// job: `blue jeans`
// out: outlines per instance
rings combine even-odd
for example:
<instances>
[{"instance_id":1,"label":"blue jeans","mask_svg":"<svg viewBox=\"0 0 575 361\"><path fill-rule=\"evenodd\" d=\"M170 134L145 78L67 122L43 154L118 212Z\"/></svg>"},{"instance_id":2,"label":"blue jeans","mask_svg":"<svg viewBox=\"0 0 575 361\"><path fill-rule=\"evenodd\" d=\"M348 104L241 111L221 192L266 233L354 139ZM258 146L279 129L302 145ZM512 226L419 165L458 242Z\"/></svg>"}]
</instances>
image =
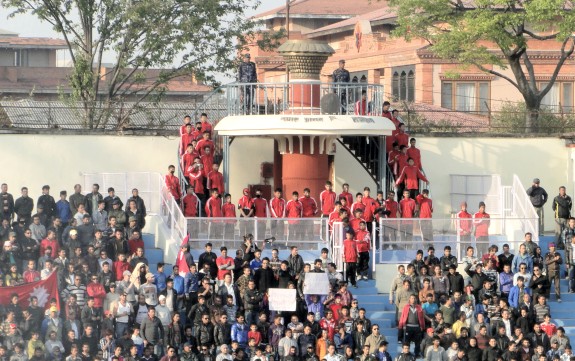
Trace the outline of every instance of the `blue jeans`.
<instances>
[{"instance_id":1,"label":"blue jeans","mask_svg":"<svg viewBox=\"0 0 575 361\"><path fill-rule=\"evenodd\" d=\"M116 322L116 336L118 339L122 337L125 331L129 328L129 324L127 323Z\"/></svg>"}]
</instances>

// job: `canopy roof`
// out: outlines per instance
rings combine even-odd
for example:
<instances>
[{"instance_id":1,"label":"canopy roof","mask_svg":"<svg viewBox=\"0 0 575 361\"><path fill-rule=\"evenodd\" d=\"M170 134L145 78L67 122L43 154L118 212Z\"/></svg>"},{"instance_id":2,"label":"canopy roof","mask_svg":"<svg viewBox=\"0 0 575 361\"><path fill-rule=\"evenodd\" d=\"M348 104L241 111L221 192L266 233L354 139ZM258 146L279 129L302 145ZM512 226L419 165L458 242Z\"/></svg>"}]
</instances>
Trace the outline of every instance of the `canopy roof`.
<instances>
[{"instance_id":1,"label":"canopy roof","mask_svg":"<svg viewBox=\"0 0 575 361\"><path fill-rule=\"evenodd\" d=\"M332 115L254 115L228 116L219 121L215 127L218 134L228 136L308 135L322 135L345 136L351 135L362 136L370 136L390 135L395 128L393 122L387 118L376 116Z\"/></svg>"}]
</instances>

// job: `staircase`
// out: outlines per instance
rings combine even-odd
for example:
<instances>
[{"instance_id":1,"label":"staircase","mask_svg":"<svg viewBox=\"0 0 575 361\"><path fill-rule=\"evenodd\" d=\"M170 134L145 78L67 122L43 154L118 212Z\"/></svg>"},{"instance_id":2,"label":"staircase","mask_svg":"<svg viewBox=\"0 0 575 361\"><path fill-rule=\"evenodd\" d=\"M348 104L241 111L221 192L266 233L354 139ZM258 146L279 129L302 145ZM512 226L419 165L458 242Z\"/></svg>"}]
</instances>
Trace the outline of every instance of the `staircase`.
<instances>
[{"instance_id":1,"label":"staircase","mask_svg":"<svg viewBox=\"0 0 575 361\"><path fill-rule=\"evenodd\" d=\"M157 272L157 264L160 262L164 262L164 250L156 247L156 242L155 235L150 233L143 233L142 238L144 242L145 251L144 256L148 259L150 272L154 273ZM172 265L166 264L164 268L164 273L170 274L172 270Z\"/></svg>"}]
</instances>

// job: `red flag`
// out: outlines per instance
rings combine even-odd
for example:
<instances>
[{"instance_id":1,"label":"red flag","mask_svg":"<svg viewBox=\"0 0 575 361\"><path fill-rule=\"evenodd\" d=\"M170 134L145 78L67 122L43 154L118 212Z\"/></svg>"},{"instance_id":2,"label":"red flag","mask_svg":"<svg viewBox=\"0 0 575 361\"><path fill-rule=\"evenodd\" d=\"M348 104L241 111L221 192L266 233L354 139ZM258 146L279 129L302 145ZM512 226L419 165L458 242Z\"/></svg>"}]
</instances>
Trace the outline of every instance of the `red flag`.
<instances>
[{"instance_id":1,"label":"red flag","mask_svg":"<svg viewBox=\"0 0 575 361\"><path fill-rule=\"evenodd\" d=\"M53 271L47 279L29 283L23 285L10 287L0 287L0 304L7 305L11 303L11 298L14 293L19 296L19 304L22 309L27 309L30 305L30 297L35 295L38 299L38 303L39 307L44 308L48 307L50 304L50 298L56 298L58 307L59 307L59 299L57 277L57 271Z\"/></svg>"},{"instance_id":2,"label":"red flag","mask_svg":"<svg viewBox=\"0 0 575 361\"><path fill-rule=\"evenodd\" d=\"M179 251L176 260L176 266L178 266L179 270L179 274L183 277L190 271L185 258L184 253L181 248L187 244L188 244L189 236L188 234L183 240Z\"/></svg>"}]
</instances>

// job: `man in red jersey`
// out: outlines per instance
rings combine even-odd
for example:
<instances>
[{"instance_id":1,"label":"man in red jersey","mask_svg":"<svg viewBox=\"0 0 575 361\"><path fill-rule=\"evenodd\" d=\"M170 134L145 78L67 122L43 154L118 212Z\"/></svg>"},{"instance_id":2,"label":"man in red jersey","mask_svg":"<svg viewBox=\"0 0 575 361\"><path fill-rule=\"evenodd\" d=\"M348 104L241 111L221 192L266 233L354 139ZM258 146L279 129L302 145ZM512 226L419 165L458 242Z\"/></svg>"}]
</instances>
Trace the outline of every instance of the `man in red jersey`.
<instances>
[{"instance_id":1,"label":"man in red jersey","mask_svg":"<svg viewBox=\"0 0 575 361\"><path fill-rule=\"evenodd\" d=\"M302 218L303 206L299 198L299 194L296 190L292 194L292 199L286 203L286 207L285 210L286 214L286 218ZM288 235L290 239L295 240L301 240L301 233L300 229L301 225L298 220L288 220Z\"/></svg>"},{"instance_id":2,"label":"man in red jersey","mask_svg":"<svg viewBox=\"0 0 575 361\"><path fill-rule=\"evenodd\" d=\"M372 223L374 219L374 214L377 208L378 208L378 204L376 200L370 197L370 187L364 187L364 191L362 201L364 205L363 217L367 225L367 229L371 232L372 228Z\"/></svg>"},{"instance_id":3,"label":"man in red jersey","mask_svg":"<svg viewBox=\"0 0 575 361\"><path fill-rule=\"evenodd\" d=\"M264 218L257 221L257 238L263 239L265 236L267 218L269 217L269 213L268 202L265 198L262 197L262 193L260 189L257 189L255 193L255 197L252 202L253 202L254 212L254 217L259 218Z\"/></svg>"},{"instance_id":4,"label":"man in red jersey","mask_svg":"<svg viewBox=\"0 0 575 361\"><path fill-rule=\"evenodd\" d=\"M335 192L333 192L332 187L333 187L331 181L326 181L325 186L325 190L320 193L320 202L322 215L324 218L328 218L330 213L334 210L335 204L337 197Z\"/></svg>"},{"instance_id":5,"label":"man in red jersey","mask_svg":"<svg viewBox=\"0 0 575 361\"><path fill-rule=\"evenodd\" d=\"M223 175L219 170L219 165L220 164L214 163L209 171L208 175L207 176L207 185L208 189L214 189L212 188L218 189L219 194L223 194L225 190L224 187L224 180Z\"/></svg>"},{"instance_id":6,"label":"man in red jersey","mask_svg":"<svg viewBox=\"0 0 575 361\"><path fill-rule=\"evenodd\" d=\"M165 182L166 186L176 201L180 200L182 195L181 192L180 182L179 178L174 175L175 171L175 166L173 165L169 165L168 169L168 173L165 177Z\"/></svg>"},{"instance_id":7,"label":"man in red jersey","mask_svg":"<svg viewBox=\"0 0 575 361\"><path fill-rule=\"evenodd\" d=\"M204 131L202 135L202 139L198 141L196 147L196 151L201 155L203 155L204 150L206 146L210 147L211 151L211 154L214 154L215 148L215 146L213 142L210 138L210 132L208 131Z\"/></svg>"},{"instance_id":8,"label":"man in red jersey","mask_svg":"<svg viewBox=\"0 0 575 361\"><path fill-rule=\"evenodd\" d=\"M189 144L195 139L193 132L193 128L191 123L189 123L185 125L185 130L184 134L181 135L180 144L180 156L184 153L187 146Z\"/></svg>"},{"instance_id":9,"label":"man in red jersey","mask_svg":"<svg viewBox=\"0 0 575 361\"><path fill-rule=\"evenodd\" d=\"M489 235L490 215L487 213L485 211L486 206L484 202L480 202L478 212L474 214L473 219L474 217L473 224L475 227L475 236L477 244L477 254L481 255L486 253L489 246Z\"/></svg>"},{"instance_id":10,"label":"man in red jersey","mask_svg":"<svg viewBox=\"0 0 575 361\"><path fill-rule=\"evenodd\" d=\"M195 150L195 146L192 144L187 144L185 153L181 156L180 161L180 165L183 172L184 170L184 174L185 176L185 172L193 163L195 158L200 156L199 155Z\"/></svg>"},{"instance_id":11,"label":"man in red jersey","mask_svg":"<svg viewBox=\"0 0 575 361\"><path fill-rule=\"evenodd\" d=\"M461 245L461 249L467 249L468 246L471 245L472 220L472 215L467 212L467 203L463 201L460 205L460 210L457 214L458 224L458 234L460 239Z\"/></svg>"},{"instance_id":12,"label":"man in red jersey","mask_svg":"<svg viewBox=\"0 0 575 361\"><path fill-rule=\"evenodd\" d=\"M354 114L363 116L370 115L371 111L369 102L367 99L367 94L366 90L362 90L361 99L355 103Z\"/></svg>"},{"instance_id":13,"label":"man in red jersey","mask_svg":"<svg viewBox=\"0 0 575 361\"><path fill-rule=\"evenodd\" d=\"M346 238L343 243L343 260L346 264L346 270L345 274L347 282L351 283L354 288L357 288L356 279L356 269L358 257L356 240L355 242L354 235L351 230L347 230L345 236Z\"/></svg>"},{"instance_id":14,"label":"man in red jersey","mask_svg":"<svg viewBox=\"0 0 575 361\"><path fill-rule=\"evenodd\" d=\"M238 200L238 208L240 212L240 236L242 236L253 233L252 228L252 222L248 219L254 216L253 201L250 195L249 188L244 188L242 197Z\"/></svg>"},{"instance_id":15,"label":"man in red jersey","mask_svg":"<svg viewBox=\"0 0 575 361\"><path fill-rule=\"evenodd\" d=\"M416 209L416 202L410 198L410 193L407 189L403 193L403 199L399 202L401 218L409 219L414 218L415 213ZM411 241L413 232L413 225L411 221L406 220L402 220L400 230L405 241Z\"/></svg>"},{"instance_id":16,"label":"man in red jersey","mask_svg":"<svg viewBox=\"0 0 575 361\"><path fill-rule=\"evenodd\" d=\"M225 275L232 275L232 271L234 268L234 259L228 256L228 252L227 247L223 246L220 249L221 255L216 258L216 265L218 269L217 274L218 285L221 286L223 283Z\"/></svg>"},{"instance_id":17,"label":"man in red jersey","mask_svg":"<svg viewBox=\"0 0 575 361\"><path fill-rule=\"evenodd\" d=\"M407 156L412 159L414 160L414 165L419 168L417 169L422 169L421 156L420 150L416 147L416 139L411 137L410 142L410 146L407 150Z\"/></svg>"},{"instance_id":18,"label":"man in red jersey","mask_svg":"<svg viewBox=\"0 0 575 361\"><path fill-rule=\"evenodd\" d=\"M351 211L349 207L350 204L347 200L347 198L340 198L341 208L341 209L346 211L348 215Z\"/></svg>"},{"instance_id":19,"label":"man in red jersey","mask_svg":"<svg viewBox=\"0 0 575 361\"><path fill-rule=\"evenodd\" d=\"M201 163L200 158L195 158L193 164L185 170L185 174L188 177L189 185L193 187L194 191L197 195L202 203L203 204L205 202L206 198L204 184L203 166Z\"/></svg>"},{"instance_id":20,"label":"man in red jersey","mask_svg":"<svg viewBox=\"0 0 575 361\"><path fill-rule=\"evenodd\" d=\"M329 214L328 219L328 224L330 231L330 233L333 229L333 223L335 222L339 222L341 221L340 214L341 206L341 202L336 200L334 210Z\"/></svg>"},{"instance_id":21,"label":"man in red jersey","mask_svg":"<svg viewBox=\"0 0 575 361\"><path fill-rule=\"evenodd\" d=\"M222 201L220 197L217 189L212 189L210 198L207 201L205 207L206 217L211 218L218 218L223 217L222 208ZM222 225L221 221L217 221L211 220L210 223L209 235L209 239L222 239Z\"/></svg>"},{"instance_id":22,"label":"man in red jersey","mask_svg":"<svg viewBox=\"0 0 575 361\"><path fill-rule=\"evenodd\" d=\"M186 133L186 126L189 124L191 124L191 116L189 115L185 115L183 121L184 119L184 124L181 126L180 131L180 136L181 136Z\"/></svg>"},{"instance_id":23,"label":"man in red jersey","mask_svg":"<svg viewBox=\"0 0 575 361\"><path fill-rule=\"evenodd\" d=\"M433 243L433 225L431 220L433 211L432 201L429 197L429 189L424 189L421 194L416 197L416 201L418 205L419 211L419 218L425 220L421 220L421 229L424 242L431 243L426 246L431 246Z\"/></svg>"},{"instance_id":24,"label":"man in red jersey","mask_svg":"<svg viewBox=\"0 0 575 361\"><path fill-rule=\"evenodd\" d=\"M397 246L397 239L396 234L399 228L397 222L387 220L389 221L384 221L384 225L380 231L384 231L384 240L387 242L391 242L391 248L396 250ZM393 219L398 218L401 216L399 212L399 203L394 200L396 194L392 191L387 192L387 198L384 203L385 206L386 216L389 219Z\"/></svg>"},{"instance_id":25,"label":"man in red jersey","mask_svg":"<svg viewBox=\"0 0 575 361\"><path fill-rule=\"evenodd\" d=\"M350 212L350 220L352 219L357 209L361 209L363 213L365 206L363 203L363 194L358 192L357 194L356 192L356 202L355 202L351 205Z\"/></svg>"},{"instance_id":26,"label":"man in red jersey","mask_svg":"<svg viewBox=\"0 0 575 361\"><path fill-rule=\"evenodd\" d=\"M272 219L270 227L271 227L271 235L276 238L283 239L284 233L284 222L279 218L285 218L286 202L282 197L282 188L277 188L274 192L274 196L269 203L269 207Z\"/></svg>"},{"instance_id":27,"label":"man in red jersey","mask_svg":"<svg viewBox=\"0 0 575 361\"><path fill-rule=\"evenodd\" d=\"M225 194L224 199L224 203L222 209L223 217L230 219L224 221L224 240L234 240L234 232L236 220L236 207L231 201L231 194Z\"/></svg>"},{"instance_id":28,"label":"man in red jersey","mask_svg":"<svg viewBox=\"0 0 575 361\"><path fill-rule=\"evenodd\" d=\"M358 267L357 272L358 276L358 280L364 279L366 280L368 279L369 265L369 253L371 246L371 234L366 228L366 222L361 221L360 224L360 228L356 231L355 235L355 239L357 244L358 258Z\"/></svg>"},{"instance_id":29,"label":"man in red jersey","mask_svg":"<svg viewBox=\"0 0 575 361\"><path fill-rule=\"evenodd\" d=\"M346 199L347 203L348 206L352 204L353 202L353 196L349 191L349 185L348 183L344 183L342 186L342 191L339 195L338 198L341 202L341 199Z\"/></svg>"},{"instance_id":30,"label":"man in red jersey","mask_svg":"<svg viewBox=\"0 0 575 361\"><path fill-rule=\"evenodd\" d=\"M360 224L361 222L365 222L365 220L363 216L363 210L360 208L356 208L352 218L349 222L349 225L351 229L355 232L360 229Z\"/></svg>"},{"instance_id":31,"label":"man in red jersey","mask_svg":"<svg viewBox=\"0 0 575 361\"><path fill-rule=\"evenodd\" d=\"M304 192L304 196L300 197L300 201L302 205L302 214L303 218L312 218L316 217L318 210L317 203L315 199L310 196L310 189L305 187ZM310 241L313 237L314 224L312 220L306 220L302 227L304 240L305 239Z\"/></svg>"},{"instance_id":32,"label":"man in red jersey","mask_svg":"<svg viewBox=\"0 0 575 361\"><path fill-rule=\"evenodd\" d=\"M394 124L396 128L396 130L399 126L399 125L401 122L399 118L399 110L395 109L391 112L391 120Z\"/></svg>"},{"instance_id":33,"label":"man in red jersey","mask_svg":"<svg viewBox=\"0 0 575 361\"><path fill-rule=\"evenodd\" d=\"M408 146L409 144L409 136L405 131L405 125L402 123L400 123L396 132L395 136L395 140L401 148L402 145Z\"/></svg>"},{"instance_id":34,"label":"man in red jersey","mask_svg":"<svg viewBox=\"0 0 575 361\"><path fill-rule=\"evenodd\" d=\"M186 191L186 195L182 199L183 212L185 217L198 217L198 210L200 205L200 201L198 197L194 192L192 187L187 187Z\"/></svg>"},{"instance_id":35,"label":"man in red jersey","mask_svg":"<svg viewBox=\"0 0 575 361\"><path fill-rule=\"evenodd\" d=\"M210 134L211 136L213 131L212 125L213 124L209 123L207 114L206 113L202 113L200 117L201 127L202 132L208 131Z\"/></svg>"},{"instance_id":36,"label":"man in red jersey","mask_svg":"<svg viewBox=\"0 0 575 361\"><path fill-rule=\"evenodd\" d=\"M405 182L405 189L409 191L411 197L414 198L419 194L419 181L420 179L424 181L429 185L429 181L425 176L414 164L413 159L409 158L408 162L408 166L404 168L401 174L397 180L395 185L399 186Z\"/></svg>"},{"instance_id":37,"label":"man in red jersey","mask_svg":"<svg viewBox=\"0 0 575 361\"><path fill-rule=\"evenodd\" d=\"M201 162L203 166L204 176L207 180L208 173L212 170L214 162L214 159L212 151L210 147L206 146L207 147L204 147L203 153L200 158ZM210 189L209 186L208 189Z\"/></svg>"}]
</instances>

